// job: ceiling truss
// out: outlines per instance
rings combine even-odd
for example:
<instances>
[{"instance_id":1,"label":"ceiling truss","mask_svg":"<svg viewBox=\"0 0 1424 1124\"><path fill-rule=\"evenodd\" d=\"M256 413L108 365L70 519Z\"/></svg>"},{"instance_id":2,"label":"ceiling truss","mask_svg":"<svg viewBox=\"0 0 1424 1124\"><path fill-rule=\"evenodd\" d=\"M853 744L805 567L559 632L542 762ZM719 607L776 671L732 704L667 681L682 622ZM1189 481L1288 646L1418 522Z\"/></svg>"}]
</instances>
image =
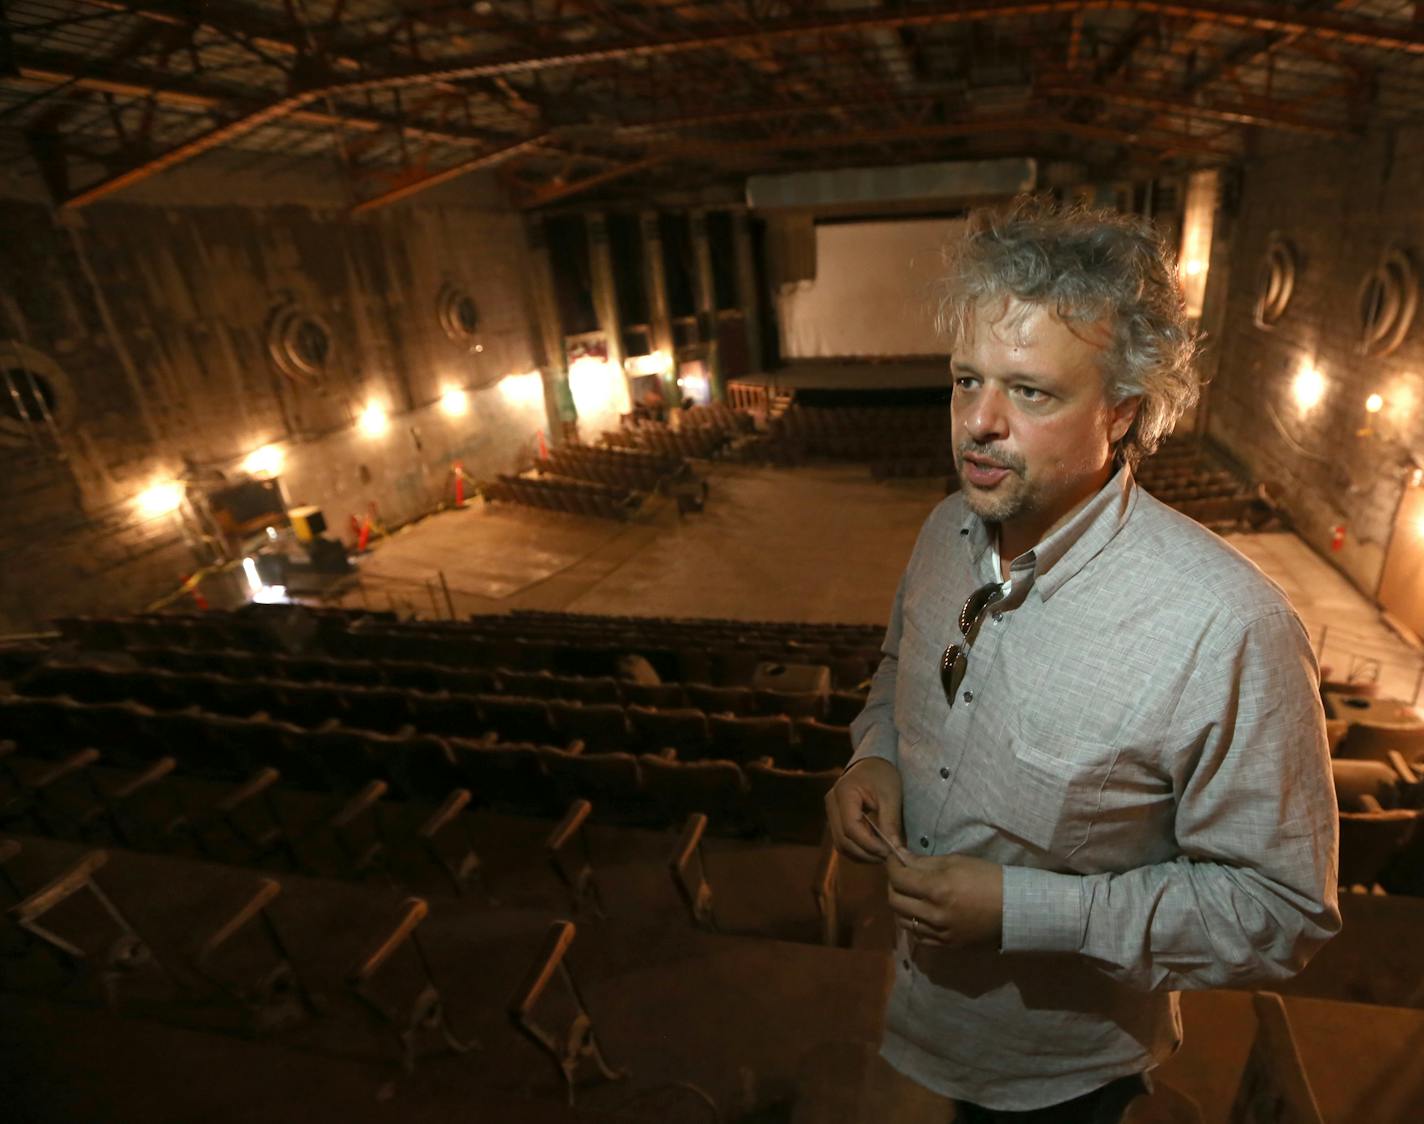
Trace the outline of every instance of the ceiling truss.
<instances>
[{"instance_id":1,"label":"ceiling truss","mask_svg":"<svg viewBox=\"0 0 1424 1124\"><path fill-rule=\"evenodd\" d=\"M1424 118L1424 14L1407 0L1299 0L1290 4L1117 0L636 0L0 0L0 136L28 157L59 207L83 208L221 148L290 160L337 159L346 174L354 213L368 212L481 169L496 168L519 204L536 208L581 195L691 188L734 181L752 171L1020 154L1076 159L1096 168L1138 159L1181 170L1239 160L1260 130L1312 140L1354 138L1375 125Z\"/></svg>"}]
</instances>

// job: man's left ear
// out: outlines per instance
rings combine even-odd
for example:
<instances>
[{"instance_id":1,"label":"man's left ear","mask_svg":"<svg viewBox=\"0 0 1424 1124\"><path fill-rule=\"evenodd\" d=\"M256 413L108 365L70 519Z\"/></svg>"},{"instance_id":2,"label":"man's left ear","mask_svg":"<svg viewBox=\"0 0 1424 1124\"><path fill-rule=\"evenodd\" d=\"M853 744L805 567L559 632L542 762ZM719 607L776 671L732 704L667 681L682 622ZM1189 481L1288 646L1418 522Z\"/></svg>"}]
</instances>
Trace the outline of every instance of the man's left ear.
<instances>
[{"instance_id":1,"label":"man's left ear","mask_svg":"<svg viewBox=\"0 0 1424 1124\"><path fill-rule=\"evenodd\" d=\"M1111 421L1110 428L1110 444L1115 445L1126 435L1136 417L1141 401L1140 396L1133 396L1122 401L1111 407L1110 414Z\"/></svg>"}]
</instances>

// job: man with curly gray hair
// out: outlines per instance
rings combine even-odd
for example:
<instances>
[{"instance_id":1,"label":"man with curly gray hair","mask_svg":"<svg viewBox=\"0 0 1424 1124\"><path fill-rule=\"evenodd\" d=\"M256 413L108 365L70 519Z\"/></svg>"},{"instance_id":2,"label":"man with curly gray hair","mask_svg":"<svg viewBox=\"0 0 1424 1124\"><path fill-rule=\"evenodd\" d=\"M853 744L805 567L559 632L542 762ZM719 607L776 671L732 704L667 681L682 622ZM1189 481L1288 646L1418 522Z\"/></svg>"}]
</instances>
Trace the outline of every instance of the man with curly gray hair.
<instances>
[{"instance_id":1,"label":"man with curly gray hair","mask_svg":"<svg viewBox=\"0 0 1424 1124\"><path fill-rule=\"evenodd\" d=\"M1179 989L1251 985L1292 975L1340 927L1335 888L1337 821L1315 660L1303 627L1280 591L1222 540L1138 489L1132 473L1195 398L1194 347L1170 257L1148 222L1025 198L1004 211L976 211L950 254L941 322L951 348L953 450L962 488L927 519L901 582L866 707L852 725L855 756L825 802L833 839L847 857L885 864L900 940L882 1053L906 1075L957 1102L957 1120L1111 1124L1149 1084L1147 1073L1180 1045Z\"/></svg>"}]
</instances>

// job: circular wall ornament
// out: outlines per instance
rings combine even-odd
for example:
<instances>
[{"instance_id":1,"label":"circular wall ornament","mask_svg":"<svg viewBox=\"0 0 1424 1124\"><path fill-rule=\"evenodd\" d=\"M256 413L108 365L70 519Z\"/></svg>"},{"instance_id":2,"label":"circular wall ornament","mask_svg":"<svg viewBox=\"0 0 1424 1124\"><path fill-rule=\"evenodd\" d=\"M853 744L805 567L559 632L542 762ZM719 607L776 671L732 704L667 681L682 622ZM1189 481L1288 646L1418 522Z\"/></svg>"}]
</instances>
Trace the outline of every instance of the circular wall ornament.
<instances>
[{"instance_id":1,"label":"circular wall ornament","mask_svg":"<svg viewBox=\"0 0 1424 1124\"><path fill-rule=\"evenodd\" d=\"M1290 241L1276 231L1268 239L1264 259L1257 275L1257 298L1254 311L1255 322L1259 327L1268 328L1274 325L1284 313L1292 298L1298 266L1296 251Z\"/></svg>"},{"instance_id":2,"label":"circular wall ornament","mask_svg":"<svg viewBox=\"0 0 1424 1124\"><path fill-rule=\"evenodd\" d=\"M437 317L442 328L453 341L470 341L476 336L479 326L478 308L468 292L448 282L441 289L437 297Z\"/></svg>"},{"instance_id":3,"label":"circular wall ornament","mask_svg":"<svg viewBox=\"0 0 1424 1124\"><path fill-rule=\"evenodd\" d=\"M74 396L71 384L63 369L49 355L18 341L0 339L0 444L14 445L32 443L37 432L50 432L50 425L62 429L68 426L73 416Z\"/></svg>"},{"instance_id":4,"label":"circular wall ornament","mask_svg":"<svg viewBox=\"0 0 1424 1124\"><path fill-rule=\"evenodd\" d=\"M280 371L295 381L316 384L324 379L332 359L333 337L326 323L318 317L294 304L278 307L269 321L267 340L268 352Z\"/></svg>"},{"instance_id":5,"label":"circular wall ornament","mask_svg":"<svg viewBox=\"0 0 1424 1124\"><path fill-rule=\"evenodd\" d=\"M1408 333L1418 310L1420 284L1418 270L1408 252L1398 245L1386 248L1374 269L1363 279L1357 295L1356 310L1360 353L1372 356L1386 356L1398 348Z\"/></svg>"}]
</instances>

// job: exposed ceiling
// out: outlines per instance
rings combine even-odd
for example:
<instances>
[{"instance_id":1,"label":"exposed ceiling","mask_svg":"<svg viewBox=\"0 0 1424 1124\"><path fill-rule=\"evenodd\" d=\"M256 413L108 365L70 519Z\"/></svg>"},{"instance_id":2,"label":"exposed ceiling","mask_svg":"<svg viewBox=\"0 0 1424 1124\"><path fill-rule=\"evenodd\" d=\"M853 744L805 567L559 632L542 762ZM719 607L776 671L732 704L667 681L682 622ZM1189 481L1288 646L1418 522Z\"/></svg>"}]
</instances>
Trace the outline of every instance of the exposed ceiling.
<instances>
[{"instance_id":1,"label":"exposed ceiling","mask_svg":"<svg viewBox=\"0 0 1424 1124\"><path fill-rule=\"evenodd\" d=\"M1110 0L1007 0L1001 3L849 0L0 0L0 161L36 167L57 204L80 208L219 148L295 160L335 157L347 172L354 208L366 211L480 168L496 168L518 204L535 207L580 196L649 197L659 192L739 183L749 173L1023 155L1127 173L1225 164L1242 155L1254 129L1268 129L1310 138L1349 138L1371 126L1424 119L1424 4L1409 0L1301 0L1287 4Z\"/></svg>"}]
</instances>

